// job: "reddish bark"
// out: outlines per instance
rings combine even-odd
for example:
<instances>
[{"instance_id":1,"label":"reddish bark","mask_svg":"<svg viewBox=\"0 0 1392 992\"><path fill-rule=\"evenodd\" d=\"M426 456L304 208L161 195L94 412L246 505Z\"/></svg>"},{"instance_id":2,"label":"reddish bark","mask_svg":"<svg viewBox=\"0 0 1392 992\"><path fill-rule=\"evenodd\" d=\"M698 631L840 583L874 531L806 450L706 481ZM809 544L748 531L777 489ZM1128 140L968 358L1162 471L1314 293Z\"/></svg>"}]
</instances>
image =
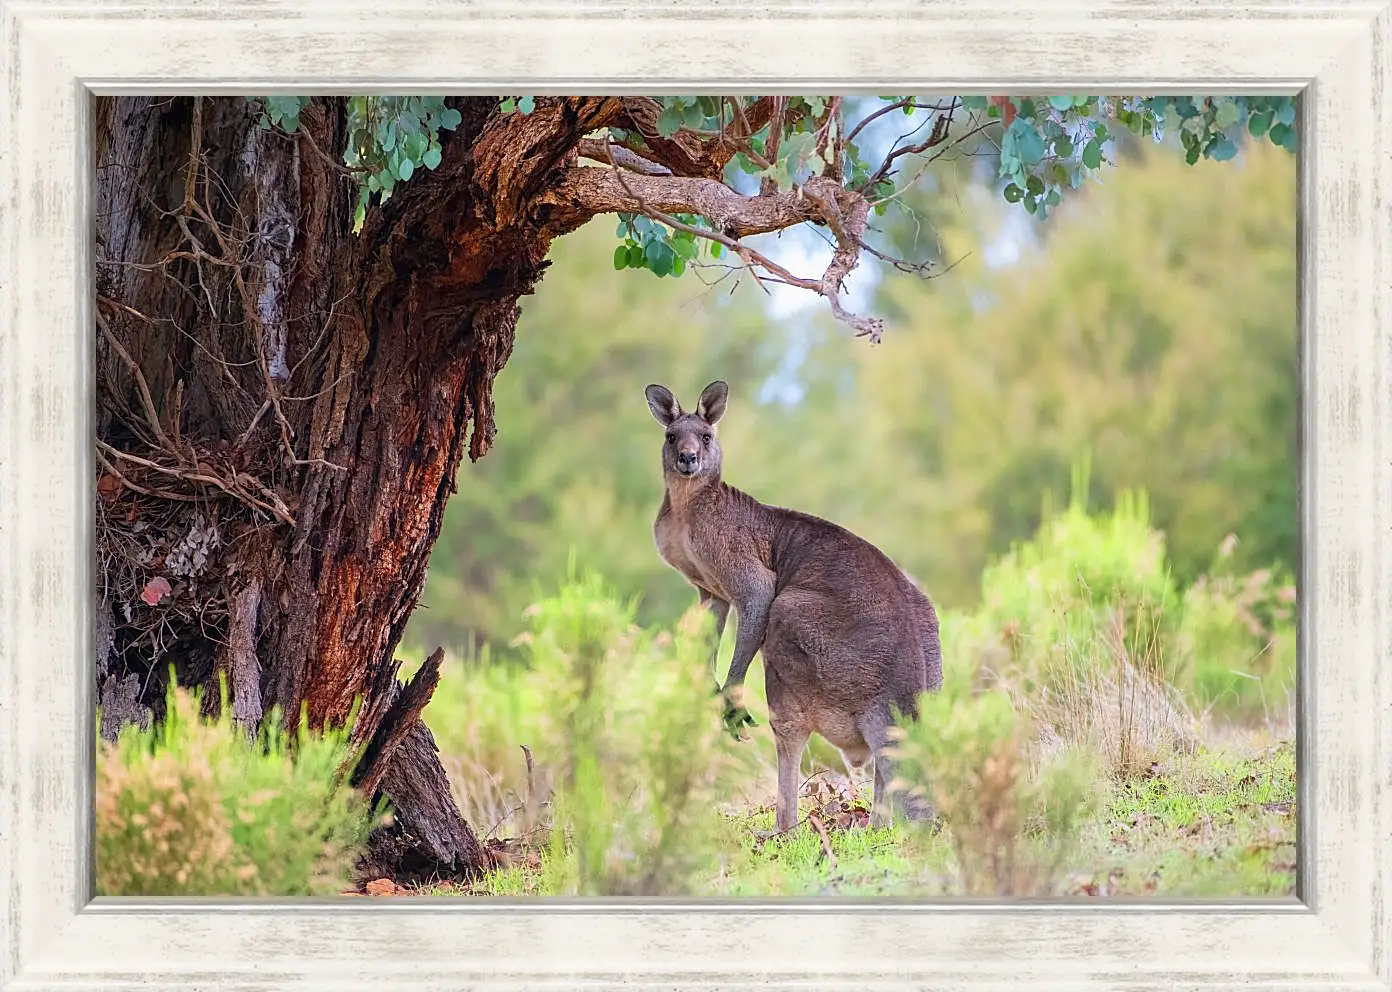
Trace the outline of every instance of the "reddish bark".
<instances>
[{"instance_id":1,"label":"reddish bark","mask_svg":"<svg viewBox=\"0 0 1392 992\"><path fill-rule=\"evenodd\" d=\"M103 609L113 631L98 682L127 685L133 673L145 687L139 701L159 713L164 669L173 662L182 683L210 687L226 672L237 717L252 720L278 706L292 722L304 706L312 725L341 724L362 697L355 737L366 742L378 733L397 690L395 651L423 586L425 569L461 459L482 457L493 439L492 383L511 352L520 296L533 291L553 236L534 204L572 161L581 137L619 111L617 99L570 100L505 120L486 97L454 101L464 119L453 133L443 133L441 167L412 178L354 236L349 227L357 190L332 156L345 144L343 101L319 97L301 115L302 138L260 128L246 100L124 97L99 100L97 219L100 525ZM432 855L458 862L434 867L463 873L482 866L482 853L454 806L417 706L397 735L396 753L374 779L413 798L418 832L440 837ZM137 602L138 589L156 574L170 578L173 592L156 607Z\"/></svg>"}]
</instances>

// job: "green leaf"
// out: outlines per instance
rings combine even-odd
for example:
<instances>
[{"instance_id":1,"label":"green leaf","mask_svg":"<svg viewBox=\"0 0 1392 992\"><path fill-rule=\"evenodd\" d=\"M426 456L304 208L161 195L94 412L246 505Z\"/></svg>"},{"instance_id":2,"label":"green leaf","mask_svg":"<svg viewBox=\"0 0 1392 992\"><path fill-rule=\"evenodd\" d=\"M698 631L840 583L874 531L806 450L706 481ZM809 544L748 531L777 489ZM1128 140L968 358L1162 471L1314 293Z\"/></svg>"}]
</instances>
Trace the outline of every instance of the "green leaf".
<instances>
[{"instance_id":1,"label":"green leaf","mask_svg":"<svg viewBox=\"0 0 1392 992\"><path fill-rule=\"evenodd\" d=\"M1271 125L1272 115L1270 112L1255 112L1248 118L1248 130L1251 135L1258 138L1265 134Z\"/></svg>"},{"instance_id":2,"label":"green leaf","mask_svg":"<svg viewBox=\"0 0 1392 992\"><path fill-rule=\"evenodd\" d=\"M499 111L504 114L511 114L515 112L517 108L517 100L513 97L508 97L500 100L499 107Z\"/></svg>"},{"instance_id":3,"label":"green leaf","mask_svg":"<svg viewBox=\"0 0 1392 992\"><path fill-rule=\"evenodd\" d=\"M404 182L409 180L414 172L414 163L409 157L403 157L399 162L397 168L397 175L400 180Z\"/></svg>"},{"instance_id":4,"label":"green leaf","mask_svg":"<svg viewBox=\"0 0 1392 992\"><path fill-rule=\"evenodd\" d=\"M718 242L712 242L710 245L710 253L713 258L720 258L724 252L724 246Z\"/></svg>"},{"instance_id":5,"label":"green leaf","mask_svg":"<svg viewBox=\"0 0 1392 992\"><path fill-rule=\"evenodd\" d=\"M1023 198L1025 191L1019 186L1012 182L1005 187L1003 191L1004 199L1008 202L1013 203L1017 203Z\"/></svg>"},{"instance_id":6,"label":"green leaf","mask_svg":"<svg viewBox=\"0 0 1392 992\"><path fill-rule=\"evenodd\" d=\"M654 255L649 253L649 268L659 277L664 277L671 274L676 257L672 251L663 243L657 242L658 251Z\"/></svg>"},{"instance_id":7,"label":"green leaf","mask_svg":"<svg viewBox=\"0 0 1392 992\"><path fill-rule=\"evenodd\" d=\"M355 233L360 230L365 220L365 213L370 193L364 188L360 193L355 207L353 221L353 229Z\"/></svg>"},{"instance_id":8,"label":"green leaf","mask_svg":"<svg viewBox=\"0 0 1392 992\"><path fill-rule=\"evenodd\" d=\"M699 130L703 127L705 120L705 115L700 104L699 100L694 100L682 109L682 121L685 126L693 130Z\"/></svg>"},{"instance_id":9,"label":"green leaf","mask_svg":"<svg viewBox=\"0 0 1392 992\"><path fill-rule=\"evenodd\" d=\"M1062 158L1066 158L1071 156L1074 150L1071 138L1066 134L1062 134L1055 138L1053 143L1055 155Z\"/></svg>"},{"instance_id":10,"label":"green leaf","mask_svg":"<svg viewBox=\"0 0 1392 992\"><path fill-rule=\"evenodd\" d=\"M1030 175L1027 180L1026 185L1027 192L1037 196L1044 192L1045 186L1043 181L1038 175Z\"/></svg>"},{"instance_id":11,"label":"green leaf","mask_svg":"<svg viewBox=\"0 0 1392 992\"><path fill-rule=\"evenodd\" d=\"M1218 126L1225 130L1237 123L1240 117L1240 110L1235 100L1227 99L1218 104L1214 119Z\"/></svg>"},{"instance_id":12,"label":"green leaf","mask_svg":"<svg viewBox=\"0 0 1392 992\"><path fill-rule=\"evenodd\" d=\"M682 118L680 109L672 107L666 107L659 116L656 125L659 136L669 137L675 134L682 126Z\"/></svg>"},{"instance_id":13,"label":"green leaf","mask_svg":"<svg viewBox=\"0 0 1392 992\"><path fill-rule=\"evenodd\" d=\"M446 130L452 130L458 126L462 121L462 116L459 111L453 108L446 108L439 114L439 128Z\"/></svg>"},{"instance_id":14,"label":"green leaf","mask_svg":"<svg viewBox=\"0 0 1392 992\"><path fill-rule=\"evenodd\" d=\"M628 247L623 244L619 244L615 249L613 256L613 266L615 270L622 270L628 267L629 254Z\"/></svg>"},{"instance_id":15,"label":"green leaf","mask_svg":"<svg viewBox=\"0 0 1392 992\"><path fill-rule=\"evenodd\" d=\"M1228 161L1237 155L1237 145L1226 137L1222 136L1208 147L1207 155L1216 161Z\"/></svg>"},{"instance_id":16,"label":"green leaf","mask_svg":"<svg viewBox=\"0 0 1392 992\"><path fill-rule=\"evenodd\" d=\"M642 246L636 243L631 243L628 247L630 268L642 268L646 266L646 259Z\"/></svg>"},{"instance_id":17,"label":"green leaf","mask_svg":"<svg viewBox=\"0 0 1392 992\"><path fill-rule=\"evenodd\" d=\"M1102 140L1095 137L1087 143L1082 152L1082 163L1089 169L1100 169L1102 158Z\"/></svg>"},{"instance_id":18,"label":"green leaf","mask_svg":"<svg viewBox=\"0 0 1392 992\"><path fill-rule=\"evenodd\" d=\"M428 147L422 156L422 162L427 168L432 170L438 167L441 161L441 148L437 145L433 145Z\"/></svg>"},{"instance_id":19,"label":"green leaf","mask_svg":"<svg viewBox=\"0 0 1392 992\"><path fill-rule=\"evenodd\" d=\"M1022 117L1017 117L1007 130L1002 142L1002 156L1006 156L1008 148L1011 157L1016 158L1027 167L1034 165L1042 159L1045 150L1043 140L1033 126Z\"/></svg>"},{"instance_id":20,"label":"green leaf","mask_svg":"<svg viewBox=\"0 0 1392 992\"><path fill-rule=\"evenodd\" d=\"M1058 189L1050 190L1044 202L1049 206L1057 206L1061 201L1061 195Z\"/></svg>"},{"instance_id":21,"label":"green leaf","mask_svg":"<svg viewBox=\"0 0 1392 992\"><path fill-rule=\"evenodd\" d=\"M981 110L987 108L989 99L985 96L974 96L961 96L961 104L963 109L972 110Z\"/></svg>"},{"instance_id":22,"label":"green leaf","mask_svg":"<svg viewBox=\"0 0 1392 992\"><path fill-rule=\"evenodd\" d=\"M1274 144L1294 150L1295 130L1285 123L1278 123L1271 127L1268 136Z\"/></svg>"},{"instance_id":23,"label":"green leaf","mask_svg":"<svg viewBox=\"0 0 1392 992\"><path fill-rule=\"evenodd\" d=\"M695 238L691 236L678 236L673 238L673 246L678 256L685 259L693 259L698 255L699 247Z\"/></svg>"},{"instance_id":24,"label":"green leaf","mask_svg":"<svg viewBox=\"0 0 1392 992\"><path fill-rule=\"evenodd\" d=\"M517 100L517 110L524 115L530 115L535 109L535 96L524 96Z\"/></svg>"},{"instance_id":25,"label":"green leaf","mask_svg":"<svg viewBox=\"0 0 1392 992\"><path fill-rule=\"evenodd\" d=\"M1055 109L1061 111L1066 111L1072 108L1075 104L1073 96L1052 96L1048 98L1049 105Z\"/></svg>"}]
</instances>

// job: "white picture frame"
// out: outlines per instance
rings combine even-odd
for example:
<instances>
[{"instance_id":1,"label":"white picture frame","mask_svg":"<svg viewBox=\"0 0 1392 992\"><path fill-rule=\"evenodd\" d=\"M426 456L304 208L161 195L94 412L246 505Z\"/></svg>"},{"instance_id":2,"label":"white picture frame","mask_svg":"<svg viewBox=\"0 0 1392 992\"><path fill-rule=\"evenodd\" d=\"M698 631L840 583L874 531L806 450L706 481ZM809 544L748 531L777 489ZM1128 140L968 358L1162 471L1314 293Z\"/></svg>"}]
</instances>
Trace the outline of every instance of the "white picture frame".
<instances>
[{"instance_id":1,"label":"white picture frame","mask_svg":"<svg viewBox=\"0 0 1392 992\"><path fill-rule=\"evenodd\" d=\"M247 0L0 0L3 77L0 137L0 989L140 989L925 988L981 989L1392 988L1392 0L1311 3L1292 0L836 0L768 0L756 7L712 0ZM92 900L93 655L93 95L135 91L222 94L341 92L1029 92L1300 92L1301 321L1303 350L1299 722L1299 899L1274 902L949 902L354 899L256 902Z\"/></svg>"}]
</instances>

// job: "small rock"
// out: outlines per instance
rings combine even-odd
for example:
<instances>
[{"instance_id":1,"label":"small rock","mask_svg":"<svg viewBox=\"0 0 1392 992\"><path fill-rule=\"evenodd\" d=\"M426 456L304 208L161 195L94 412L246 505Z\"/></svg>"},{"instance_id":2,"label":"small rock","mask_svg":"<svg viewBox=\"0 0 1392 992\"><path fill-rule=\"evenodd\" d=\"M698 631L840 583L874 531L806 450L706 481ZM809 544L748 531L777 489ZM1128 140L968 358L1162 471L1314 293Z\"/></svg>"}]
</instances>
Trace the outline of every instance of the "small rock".
<instances>
[{"instance_id":1,"label":"small rock","mask_svg":"<svg viewBox=\"0 0 1392 992\"><path fill-rule=\"evenodd\" d=\"M365 890L368 895L379 896L394 895L396 891L395 883L391 879L385 878L379 878L368 882L365 887Z\"/></svg>"}]
</instances>

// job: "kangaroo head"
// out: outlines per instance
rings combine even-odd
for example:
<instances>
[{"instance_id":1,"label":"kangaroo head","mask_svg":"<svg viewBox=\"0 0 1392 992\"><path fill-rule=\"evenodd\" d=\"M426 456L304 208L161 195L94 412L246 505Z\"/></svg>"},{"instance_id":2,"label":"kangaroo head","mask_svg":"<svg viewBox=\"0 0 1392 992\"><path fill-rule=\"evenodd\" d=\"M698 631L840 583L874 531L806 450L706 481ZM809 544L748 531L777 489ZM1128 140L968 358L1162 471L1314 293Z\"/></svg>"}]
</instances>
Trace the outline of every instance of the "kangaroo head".
<instances>
[{"instance_id":1,"label":"kangaroo head","mask_svg":"<svg viewBox=\"0 0 1392 992\"><path fill-rule=\"evenodd\" d=\"M673 393L663 385L647 385L645 392L648 406L654 417L666 430L662 457L665 476L670 479L719 479L721 470L722 455L715 433L715 426L725 411L728 389L725 382L718 380L708 385L701 394L694 412L685 414Z\"/></svg>"}]
</instances>

